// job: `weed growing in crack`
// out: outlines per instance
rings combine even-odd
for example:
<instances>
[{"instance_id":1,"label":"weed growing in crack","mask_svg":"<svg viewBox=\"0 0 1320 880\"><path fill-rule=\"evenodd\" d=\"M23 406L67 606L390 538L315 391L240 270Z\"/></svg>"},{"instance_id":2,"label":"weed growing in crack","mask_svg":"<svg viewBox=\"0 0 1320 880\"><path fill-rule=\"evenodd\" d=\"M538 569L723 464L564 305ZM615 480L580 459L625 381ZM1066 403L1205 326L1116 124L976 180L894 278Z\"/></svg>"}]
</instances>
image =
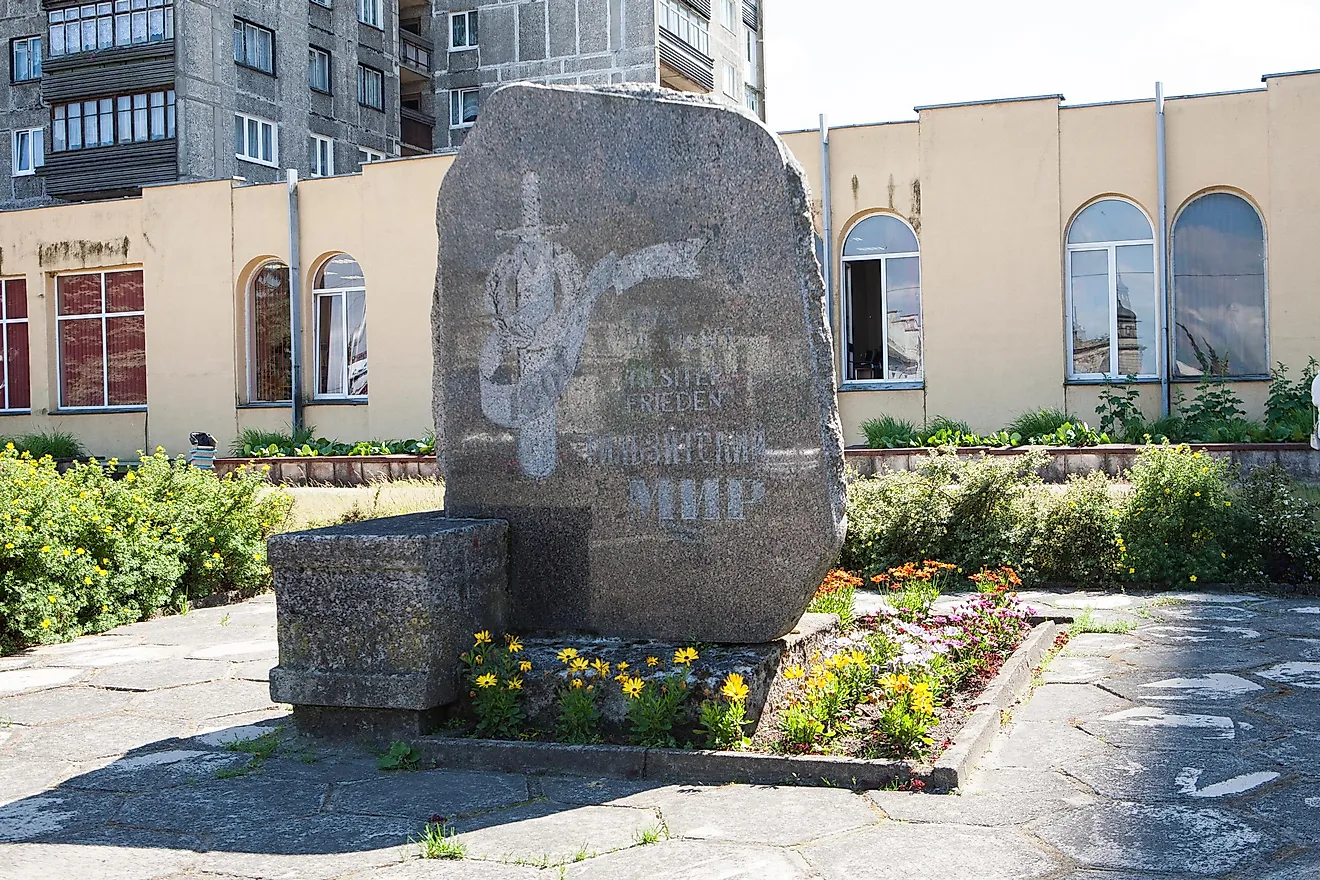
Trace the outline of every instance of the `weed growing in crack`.
<instances>
[{"instance_id":1,"label":"weed growing in crack","mask_svg":"<svg viewBox=\"0 0 1320 880\"><path fill-rule=\"evenodd\" d=\"M1093 609L1087 607L1076 617L1070 627L1069 632L1071 636L1090 633L1123 634L1128 633L1136 627L1135 622L1128 620L1102 621L1095 619Z\"/></svg>"},{"instance_id":2,"label":"weed growing in crack","mask_svg":"<svg viewBox=\"0 0 1320 880\"><path fill-rule=\"evenodd\" d=\"M426 859L457 860L466 857L466 846L459 838L458 832L451 824L431 822L427 824L420 838L410 839L410 843L418 845L420 857Z\"/></svg>"}]
</instances>

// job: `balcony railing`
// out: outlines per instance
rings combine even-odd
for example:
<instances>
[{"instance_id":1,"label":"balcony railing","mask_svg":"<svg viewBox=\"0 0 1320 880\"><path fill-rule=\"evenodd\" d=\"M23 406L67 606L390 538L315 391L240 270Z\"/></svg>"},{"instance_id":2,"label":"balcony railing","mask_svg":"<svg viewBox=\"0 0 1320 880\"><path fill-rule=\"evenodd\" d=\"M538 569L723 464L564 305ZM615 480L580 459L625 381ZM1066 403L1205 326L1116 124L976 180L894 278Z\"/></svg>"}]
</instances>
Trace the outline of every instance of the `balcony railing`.
<instances>
[{"instance_id":1,"label":"balcony railing","mask_svg":"<svg viewBox=\"0 0 1320 880\"><path fill-rule=\"evenodd\" d=\"M428 41L421 37L400 29L400 61L413 70L428 74L431 72L431 61L432 49Z\"/></svg>"},{"instance_id":2,"label":"balcony railing","mask_svg":"<svg viewBox=\"0 0 1320 880\"><path fill-rule=\"evenodd\" d=\"M707 90L713 90L715 85L714 66L713 59L662 26L659 30L659 60L685 78Z\"/></svg>"},{"instance_id":3,"label":"balcony railing","mask_svg":"<svg viewBox=\"0 0 1320 880\"><path fill-rule=\"evenodd\" d=\"M433 148L433 135L435 122L434 118L407 107L401 107L400 111L401 129L401 140L406 145L425 152L430 152Z\"/></svg>"}]
</instances>

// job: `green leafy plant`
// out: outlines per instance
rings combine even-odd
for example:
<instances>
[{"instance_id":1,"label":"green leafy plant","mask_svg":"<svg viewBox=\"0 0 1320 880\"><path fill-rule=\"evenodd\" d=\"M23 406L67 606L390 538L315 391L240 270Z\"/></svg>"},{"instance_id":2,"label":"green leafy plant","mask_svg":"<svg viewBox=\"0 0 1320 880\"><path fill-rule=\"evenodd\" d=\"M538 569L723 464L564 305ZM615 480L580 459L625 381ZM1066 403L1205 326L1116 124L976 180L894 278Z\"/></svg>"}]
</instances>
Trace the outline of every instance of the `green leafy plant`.
<instances>
[{"instance_id":1,"label":"green leafy plant","mask_svg":"<svg viewBox=\"0 0 1320 880\"><path fill-rule=\"evenodd\" d=\"M460 841L457 830L449 823L431 822L426 825L420 838L411 841L418 846L420 857L424 859L457 860L466 857L466 845Z\"/></svg>"},{"instance_id":2,"label":"green leafy plant","mask_svg":"<svg viewBox=\"0 0 1320 880\"><path fill-rule=\"evenodd\" d=\"M798 752L810 750L823 736L825 728L815 714L802 704L794 704L786 707L780 714L778 720L778 728L781 749L791 752Z\"/></svg>"},{"instance_id":3,"label":"green leafy plant","mask_svg":"<svg viewBox=\"0 0 1320 880\"><path fill-rule=\"evenodd\" d=\"M653 825L635 831L633 837L637 845L644 846L653 844L668 838L669 834L663 825Z\"/></svg>"},{"instance_id":4,"label":"green leafy plant","mask_svg":"<svg viewBox=\"0 0 1320 880\"><path fill-rule=\"evenodd\" d=\"M919 433L915 425L910 421L886 415L863 422L860 427L869 448L908 448L922 445Z\"/></svg>"},{"instance_id":5,"label":"green leafy plant","mask_svg":"<svg viewBox=\"0 0 1320 880\"><path fill-rule=\"evenodd\" d=\"M1234 545L1228 556L1238 560L1238 577L1290 584L1305 584L1320 579L1320 505L1301 492L1291 477L1278 464L1253 471L1243 478L1237 488L1236 516L1229 541Z\"/></svg>"},{"instance_id":6,"label":"green leafy plant","mask_svg":"<svg viewBox=\"0 0 1320 880\"><path fill-rule=\"evenodd\" d=\"M1259 423L1248 420L1241 400L1225 380L1206 377L1196 387L1196 392L1192 400L1179 400L1179 410L1182 418L1185 438L1208 442L1249 442L1263 438L1264 428Z\"/></svg>"},{"instance_id":7,"label":"green leafy plant","mask_svg":"<svg viewBox=\"0 0 1320 880\"><path fill-rule=\"evenodd\" d=\"M854 616L855 589L862 585L862 580L846 571L837 569L829 572L807 608L810 613L834 614L839 621L840 628L846 631L851 627Z\"/></svg>"},{"instance_id":8,"label":"green leafy plant","mask_svg":"<svg viewBox=\"0 0 1320 880\"><path fill-rule=\"evenodd\" d=\"M1108 379L1100 392L1100 402L1094 411L1099 418L1099 429L1108 435L1120 438L1126 442L1139 442L1145 432L1145 421L1140 406L1140 389L1136 382L1136 376L1128 376L1125 383L1114 382Z\"/></svg>"},{"instance_id":9,"label":"green leafy plant","mask_svg":"<svg viewBox=\"0 0 1320 880\"><path fill-rule=\"evenodd\" d=\"M720 698L703 701L700 710L701 727L696 731L705 737L709 748L725 750L741 750L750 743L744 731L749 722L746 716L746 701L750 692L742 675L730 672L721 685Z\"/></svg>"},{"instance_id":10,"label":"green leafy plant","mask_svg":"<svg viewBox=\"0 0 1320 880\"><path fill-rule=\"evenodd\" d=\"M0 448L12 442L16 452L20 453L27 452L34 460L47 456L56 459L87 459L87 453L80 440L71 433L54 430L47 431L34 432L14 437L0 437Z\"/></svg>"},{"instance_id":11,"label":"green leafy plant","mask_svg":"<svg viewBox=\"0 0 1320 880\"><path fill-rule=\"evenodd\" d=\"M1010 434L1017 434L1023 437L1036 437L1054 435L1062 426L1078 424L1079 418L1062 410L1053 408L1042 408L1021 413L1003 429Z\"/></svg>"},{"instance_id":12,"label":"green leafy plant","mask_svg":"<svg viewBox=\"0 0 1320 880\"><path fill-rule=\"evenodd\" d=\"M521 703L524 675L531 670L530 661L520 660L517 655L523 651L522 642L515 636L506 634L503 645L496 645L488 631L475 633L473 648L460 656L473 709L477 717L476 732L481 736L502 739L516 739L525 718Z\"/></svg>"},{"instance_id":13,"label":"green leafy plant","mask_svg":"<svg viewBox=\"0 0 1320 880\"><path fill-rule=\"evenodd\" d=\"M215 773L215 778L220 779L236 778L260 771L266 761L276 753L281 745L282 727L279 727L251 739L237 740L225 746L231 752L249 755L250 759L247 764L239 767L223 768Z\"/></svg>"},{"instance_id":14,"label":"green leafy plant","mask_svg":"<svg viewBox=\"0 0 1320 880\"><path fill-rule=\"evenodd\" d=\"M236 457L285 457L356 456L402 454L423 455L431 454L436 446L433 433L421 439L373 440L342 442L315 436L315 426L306 426L295 431L288 432L272 431L250 428L243 431L231 446L231 453Z\"/></svg>"},{"instance_id":15,"label":"green leafy plant","mask_svg":"<svg viewBox=\"0 0 1320 880\"><path fill-rule=\"evenodd\" d=\"M560 652L560 659L566 666L566 679L558 689L559 716L556 727L556 733L559 741L577 744L595 743L600 741L599 725L601 714L597 706L598 691L593 681L588 678L594 672L598 680L603 681L609 673L609 664L597 659L594 671L592 665L585 657L579 657L575 649L567 649Z\"/></svg>"},{"instance_id":16,"label":"green leafy plant","mask_svg":"<svg viewBox=\"0 0 1320 880\"><path fill-rule=\"evenodd\" d=\"M1320 369L1320 364L1314 357L1310 357L1298 380L1294 382L1287 380L1288 367L1280 361L1272 372L1265 412L1266 430L1271 440L1306 442L1313 431L1315 422L1314 407L1311 398L1311 385Z\"/></svg>"},{"instance_id":17,"label":"green leafy plant","mask_svg":"<svg viewBox=\"0 0 1320 880\"><path fill-rule=\"evenodd\" d=\"M1050 433L1031 435L1027 442L1030 445L1035 445L1082 448L1111 443L1109 434L1095 431L1084 423L1065 422Z\"/></svg>"},{"instance_id":18,"label":"green leafy plant","mask_svg":"<svg viewBox=\"0 0 1320 880\"><path fill-rule=\"evenodd\" d=\"M1074 619L1069 628L1070 637L1090 633L1119 634L1125 634L1136 628L1135 622L1128 620L1110 620L1104 621L1096 619L1092 608L1088 608L1082 610Z\"/></svg>"},{"instance_id":19,"label":"green leafy plant","mask_svg":"<svg viewBox=\"0 0 1320 880\"><path fill-rule=\"evenodd\" d=\"M929 732L938 721L935 711L931 686L927 681L913 682L907 674L888 675L880 681L885 704L878 727L898 755L902 757L919 757L931 743Z\"/></svg>"},{"instance_id":20,"label":"green leafy plant","mask_svg":"<svg viewBox=\"0 0 1320 880\"><path fill-rule=\"evenodd\" d=\"M385 771L415 771L419 769L420 758L416 750L409 743L402 741L394 741L386 752L378 757L377 762L378 768Z\"/></svg>"},{"instance_id":21,"label":"green leafy plant","mask_svg":"<svg viewBox=\"0 0 1320 880\"><path fill-rule=\"evenodd\" d=\"M639 676L627 676L620 681L621 689L628 699L627 718L631 728L630 741L635 745L651 747L676 747L674 728L678 719L678 714L689 692L688 680L693 662L698 659L698 652L692 648L681 648L675 655L670 670L658 679L645 680ZM648 665L654 665L649 662L657 658L648 658Z\"/></svg>"},{"instance_id":22,"label":"green leafy plant","mask_svg":"<svg viewBox=\"0 0 1320 880\"><path fill-rule=\"evenodd\" d=\"M1102 471L1096 471L1084 477L1072 476L1061 494L1049 493L1041 496L1038 508L1039 521L1029 555L1039 579L1047 582L1103 585L1113 582L1119 571L1121 539L1119 533L1119 507L1109 479Z\"/></svg>"}]
</instances>

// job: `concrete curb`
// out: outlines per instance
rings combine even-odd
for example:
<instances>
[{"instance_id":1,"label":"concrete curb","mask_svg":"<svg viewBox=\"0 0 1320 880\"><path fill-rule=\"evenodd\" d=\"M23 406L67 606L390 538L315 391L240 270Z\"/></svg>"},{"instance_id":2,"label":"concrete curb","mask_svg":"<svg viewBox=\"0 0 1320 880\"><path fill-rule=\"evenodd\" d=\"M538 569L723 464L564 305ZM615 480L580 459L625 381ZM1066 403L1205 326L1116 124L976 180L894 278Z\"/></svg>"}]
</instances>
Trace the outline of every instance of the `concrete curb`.
<instances>
[{"instance_id":1,"label":"concrete curb","mask_svg":"<svg viewBox=\"0 0 1320 880\"><path fill-rule=\"evenodd\" d=\"M741 752L663 749L608 745L575 745L430 736L413 743L424 766L447 769L480 770L536 774L583 774L633 780L646 779L662 783L728 783L818 785L868 790L920 779L929 792L947 792L963 786L1001 727L1001 713L1030 690L1033 671L1051 647L1061 625L1054 619L1039 620L975 703L977 708L955 737L953 744L932 766L901 760L872 760L835 756L794 756Z\"/></svg>"}]
</instances>

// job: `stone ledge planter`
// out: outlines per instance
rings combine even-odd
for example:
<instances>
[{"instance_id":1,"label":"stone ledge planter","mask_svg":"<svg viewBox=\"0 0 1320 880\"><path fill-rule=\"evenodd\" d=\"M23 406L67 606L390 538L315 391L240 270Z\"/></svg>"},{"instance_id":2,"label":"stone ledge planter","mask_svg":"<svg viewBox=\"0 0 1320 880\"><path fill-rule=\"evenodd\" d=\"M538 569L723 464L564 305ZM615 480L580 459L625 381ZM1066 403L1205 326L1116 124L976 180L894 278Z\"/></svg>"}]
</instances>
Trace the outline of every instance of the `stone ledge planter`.
<instances>
[{"instance_id":1,"label":"stone ledge planter","mask_svg":"<svg viewBox=\"0 0 1320 880\"><path fill-rule=\"evenodd\" d=\"M555 743L473 739L439 735L425 737L413 743L425 767L541 774L571 774L653 780L660 784L679 783L723 784L727 783L817 785L869 790L920 779L929 792L947 793L964 785L1002 726L1002 713L1030 691L1033 672L1053 645L1056 636L1071 618L1034 618L1035 626L974 703L975 709L945 752L932 765L903 760L872 760L835 756L792 756L745 752L661 749L612 745L572 745Z\"/></svg>"},{"instance_id":2,"label":"stone ledge planter","mask_svg":"<svg viewBox=\"0 0 1320 880\"><path fill-rule=\"evenodd\" d=\"M344 487L365 485L375 482L405 479L439 479L437 458L433 455L379 455L375 456L329 456L249 458L216 458L214 464L216 475L222 477L242 467L261 468L268 465L267 479L274 484L297 486L319 485Z\"/></svg>"},{"instance_id":3,"label":"stone ledge planter","mask_svg":"<svg viewBox=\"0 0 1320 880\"><path fill-rule=\"evenodd\" d=\"M959 457L966 458L1022 455L1031 450L1043 450L1052 460L1040 474L1046 482L1062 482L1072 475L1084 475L1099 470L1116 479L1134 464L1142 447L1123 443L1090 447L964 447L957 450ZM1277 464L1297 480L1320 481L1320 452L1300 443L1261 443L1257 444L1188 444L1191 448L1219 458L1228 458L1245 472ZM861 476L873 476L885 470L906 471L915 469L933 450L912 448L894 449L874 449L862 447L850 447L845 450L845 460Z\"/></svg>"}]
</instances>

